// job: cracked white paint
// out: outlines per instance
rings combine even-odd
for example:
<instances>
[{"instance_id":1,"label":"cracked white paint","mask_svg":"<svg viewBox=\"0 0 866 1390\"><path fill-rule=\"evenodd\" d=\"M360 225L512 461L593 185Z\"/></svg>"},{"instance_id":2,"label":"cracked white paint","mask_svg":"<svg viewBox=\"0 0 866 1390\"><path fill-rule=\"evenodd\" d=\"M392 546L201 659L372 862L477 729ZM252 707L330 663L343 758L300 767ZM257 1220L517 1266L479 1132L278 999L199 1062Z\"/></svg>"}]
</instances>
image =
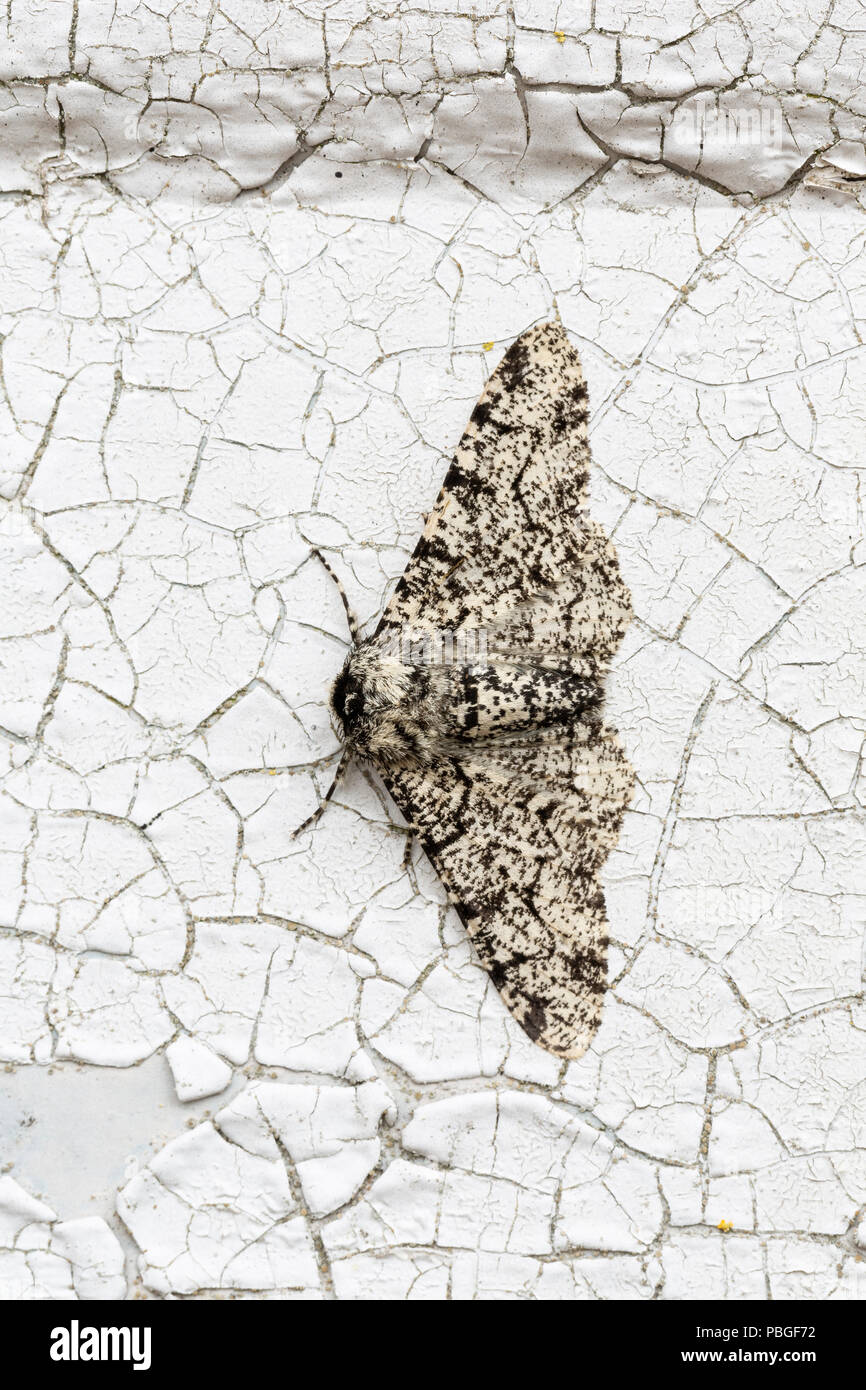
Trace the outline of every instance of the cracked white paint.
<instances>
[{"instance_id":1,"label":"cracked white paint","mask_svg":"<svg viewBox=\"0 0 866 1390\"><path fill-rule=\"evenodd\" d=\"M182 1102L197 1100L222 1093L232 1081L233 1071L229 1064L198 1038L181 1035L166 1048L165 1054L169 1064L178 1098Z\"/></svg>"},{"instance_id":2,"label":"cracked white paint","mask_svg":"<svg viewBox=\"0 0 866 1390\"><path fill-rule=\"evenodd\" d=\"M5 1300L117 1299L126 1293L123 1250L117 1238L102 1218L92 1217L61 1221L50 1207L29 1194L9 1176L0 1177L0 1295Z\"/></svg>"},{"instance_id":3,"label":"cracked white paint","mask_svg":"<svg viewBox=\"0 0 866 1390\"><path fill-rule=\"evenodd\" d=\"M866 1187L866 1022L863 1015L866 585L862 495L866 308L866 34L849 0L815 8L758 0L734 7L487 0L426 5L225 0L218 6L19 0L7 9L0 66L0 430L0 730L0 1110L8 1175L0 1181L0 1279L6 1297L104 1297L122 1292L124 1247L150 1295L341 1298L862 1298ZM586 1057L563 1066L527 1042L492 991L424 858L403 862L406 830L378 784L355 767L312 835L290 840L329 784L337 751L325 695L350 640L338 595L310 548L325 548L363 624L373 624L417 537L468 413L505 345L531 323L558 313L580 349L592 391L593 512L613 535L637 615L616 660L607 703L638 774L638 789L607 873L612 982L602 1027ZM71 1175L58 1157L68 1094L84 1095L92 1131ZM64 1221L66 1187L90 1180L101 1213Z\"/></svg>"}]
</instances>

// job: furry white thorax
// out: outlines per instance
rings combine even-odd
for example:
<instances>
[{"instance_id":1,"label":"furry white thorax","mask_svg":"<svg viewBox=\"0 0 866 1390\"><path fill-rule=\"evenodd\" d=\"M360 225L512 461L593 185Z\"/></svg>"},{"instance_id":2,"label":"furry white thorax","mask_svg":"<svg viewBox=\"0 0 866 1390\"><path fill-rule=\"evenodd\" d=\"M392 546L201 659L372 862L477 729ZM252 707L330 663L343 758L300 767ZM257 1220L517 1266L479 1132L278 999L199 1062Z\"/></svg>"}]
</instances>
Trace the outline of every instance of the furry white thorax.
<instances>
[{"instance_id":1,"label":"furry white thorax","mask_svg":"<svg viewBox=\"0 0 866 1390\"><path fill-rule=\"evenodd\" d=\"M394 655L387 642L374 638L360 643L348 656L331 692L331 706L342 727L346 744L363 758L384 763L430 764L442 746L442 712L448 677L440 668L407 664Z\"/></svg>"}]
</instances>

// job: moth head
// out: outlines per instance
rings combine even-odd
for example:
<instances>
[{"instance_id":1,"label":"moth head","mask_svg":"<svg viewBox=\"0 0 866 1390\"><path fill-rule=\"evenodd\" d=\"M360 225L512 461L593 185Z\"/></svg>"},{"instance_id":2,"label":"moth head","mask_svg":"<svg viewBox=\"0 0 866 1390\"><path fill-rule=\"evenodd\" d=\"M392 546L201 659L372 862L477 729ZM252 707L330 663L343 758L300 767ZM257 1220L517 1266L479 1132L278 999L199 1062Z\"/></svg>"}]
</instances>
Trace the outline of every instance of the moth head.
<instances>
[{"instance_id":1,"label":"moth head","mask_svg":"<svg viewBox=\"0 0 866 1390\"><path fill-rule=\"evenodd\" d=\"M388 642L374 637L360 642L349 654L331 689L330 702L332 713L349 751L365 759L381 763L417 758L424 737L426 708L430 701L429 674L404 665L389 649Z\"/></svg>"},{"instance_id":2,"label":"moth head","mask_svg":"<svg viewBox=\"0 0 866 1390\"><path fill-rule=\"evenodd\" d=\"M344 738L349 742L355 737L364 720L366 699L362 683L359 673L353 669L352 655L349 655L331 689L330 702L332 710L342 728Z\"/></svg>"}]
</instances>

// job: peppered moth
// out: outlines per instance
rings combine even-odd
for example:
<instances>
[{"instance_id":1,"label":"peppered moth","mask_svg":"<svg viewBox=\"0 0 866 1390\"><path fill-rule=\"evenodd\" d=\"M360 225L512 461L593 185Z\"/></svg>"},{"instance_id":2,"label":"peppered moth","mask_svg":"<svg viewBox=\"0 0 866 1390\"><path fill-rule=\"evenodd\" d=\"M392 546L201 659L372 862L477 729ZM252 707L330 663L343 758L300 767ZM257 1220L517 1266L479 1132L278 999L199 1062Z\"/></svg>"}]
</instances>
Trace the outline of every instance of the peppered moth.
<instances>
[{"instance_id":1,"label":"peppered moth","mask_svg":"<svg viewBox=\"0 0 866 1390\"><path fill-rule=\"evenodd\" d=\"M529 1037L553 1053L572 1059L584 1053L599 1023L606 981L607 926L599 870L614 844L634 778L616 735L600 718L605 672L631 614L613 547L586 512L588 394L578 357L560 324L546 323L523 333L506 353L475 408L420 540L373 636L355 644L332 689L331 705L345 736L346 751L371 762L424 847L496 988Z\"/></svg>"}]
</instances>

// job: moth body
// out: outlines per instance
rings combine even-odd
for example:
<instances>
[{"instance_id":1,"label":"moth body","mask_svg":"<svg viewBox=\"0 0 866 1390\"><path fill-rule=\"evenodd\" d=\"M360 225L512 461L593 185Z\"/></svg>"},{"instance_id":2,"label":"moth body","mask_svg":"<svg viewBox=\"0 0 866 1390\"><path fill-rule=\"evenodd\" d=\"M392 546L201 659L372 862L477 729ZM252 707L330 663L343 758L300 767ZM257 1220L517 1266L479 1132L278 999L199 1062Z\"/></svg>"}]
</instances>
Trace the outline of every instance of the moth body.
<instances>
[{"instance_id":1,"label":"moth body","mask_svg":"<svg viewBox=\"0 0 866 1390\"><path fill-rule=\"evenodd\" d=\"M556 727L580 717L593 718L602 696L598 684L565 670L551 669L531 661L494 660L449 664L395 656L392 643L374 637L357 645L347 659L331 691L331 704L347 743L356 754L382 766L430 765L438 758L455 755L464 741Z\"/></svg>"}]
</instances>

